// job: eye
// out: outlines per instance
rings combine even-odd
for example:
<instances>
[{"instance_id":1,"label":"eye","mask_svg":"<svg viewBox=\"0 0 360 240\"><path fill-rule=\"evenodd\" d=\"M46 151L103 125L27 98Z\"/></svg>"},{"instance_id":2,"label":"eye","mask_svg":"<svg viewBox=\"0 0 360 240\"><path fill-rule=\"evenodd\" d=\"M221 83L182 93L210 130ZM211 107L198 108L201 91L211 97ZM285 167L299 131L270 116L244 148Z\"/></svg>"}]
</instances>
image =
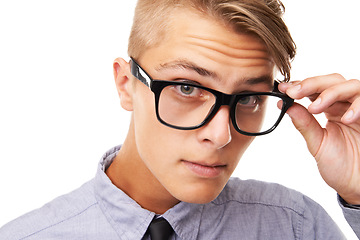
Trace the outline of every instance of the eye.
<instances>
[{"instance_id":1,"label":"eye","mask_svg":"<svg viewBox=\"0 0 360 240\"><path fill-rule=\"evenodd\" d=\"M186 94L184 95L189 95L193 93L195 88L191 86L183 85L181 85L180 88L181 93Z\"/></svg>"},{"instance_id":2,"label":"eye","mask_svg":"<svg viewBox=\"0 0 360 240\"><path fill-rule=\"evenodd\" d=\"M251 106L249 107L257 105L259 100L258 97L254 96L245 96L247 97L243 97L238 100L238 104L245 106Z\"/></svg>"},{"instance_id":3,"label":"eye","mask_svg":"<svg viewBox=\"0 0 360 240\"><path fill-rule=\"evenodd\" d=\"M200 89L194 86L188 85L173 85L174 90L180 95L184 97L193 97L191 98L197 97L201 97L203 93L204 92Z\"/></svg>"},{"instance_id":4,"label":"eye","mask_svg":"<svg viewBox=\"0 0 360 240\"><path fill-rule=\"evenodd\" d=\"M192 102L203 103L210 100L212 101L216 98L215 97L212 93L202 88L190 85L183 85L178 84L176 85L171 85L163 90L162 95L163 96L171 96L173 100L180 101L186 101L187 103Z\"/></svg>"}]
</instances>

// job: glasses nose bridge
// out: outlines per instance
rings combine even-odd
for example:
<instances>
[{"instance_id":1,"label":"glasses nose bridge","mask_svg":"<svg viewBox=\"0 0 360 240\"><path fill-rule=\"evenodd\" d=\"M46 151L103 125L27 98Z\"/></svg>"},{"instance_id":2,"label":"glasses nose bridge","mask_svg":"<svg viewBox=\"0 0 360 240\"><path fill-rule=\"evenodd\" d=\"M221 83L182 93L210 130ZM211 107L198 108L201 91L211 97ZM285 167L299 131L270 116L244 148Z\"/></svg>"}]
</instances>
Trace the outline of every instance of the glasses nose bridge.
<instances>
[{"instance_id":1,"label":"glasses nose bridge","mask_svg":"<svg viewBox=\"0 0 360 240\"><path fill-rule=\"evenodd\" d=\"M216 101L216 105L215 103L214 108L207 121L205 122L209 122L217 113L221 107L222 106L229 106L230 112L230 119L232 119L232 109L231 111L234 102L235 102L236 95L231 95L223 93L221 93L217 96ZM233 123L234 125L234 122Z\"/></svg>"},{"instance_id":2,"label":"glasses nose bridge","mask_svg":"<svg viewBox=\"0 0 360 240\"><path fill-rule=\"evenodd\" d=\"M231 95L223 93L222 93L220 97L218 98L219 104L219 106L229 106L231 108L232 105L235 100L236 96L237 95Z\"/></svg>"},{"instance_id":3,"label":"glasses nose bridge","mask_svg":"<svg viewBox=\"0 0 360 240\"><path fill-rule=\"evenodd\" d=\"M215 116L218 112L222 105L223 106L229 106L229 123L232 122L232 124L236 124L234 123L232 115L233 115L232 110L233 103L235 102L236 95L231 95L219 92L216 97L216 102L214 106L213 104L213 108L207 119L202 123L205 124L206 124L210 122Z\"/></svg>"}]
</instances>

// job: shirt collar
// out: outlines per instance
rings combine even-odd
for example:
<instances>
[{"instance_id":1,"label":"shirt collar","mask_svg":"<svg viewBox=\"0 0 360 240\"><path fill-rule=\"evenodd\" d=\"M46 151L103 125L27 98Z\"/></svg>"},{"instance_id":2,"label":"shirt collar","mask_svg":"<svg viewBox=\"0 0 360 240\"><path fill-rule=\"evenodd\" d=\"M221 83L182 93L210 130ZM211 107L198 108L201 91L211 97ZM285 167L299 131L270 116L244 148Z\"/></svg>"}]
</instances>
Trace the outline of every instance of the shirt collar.
<instances>
[{"instance_id":1,"label":"shirt collar","mask_svg":"<svg viewBox=\"0 0 360 240\"><path fill-rule=\"evenodd\" d=\"M105 173L105 171L110 165L122 146L118 146L111 149L104 154L99 164L95 180L95 195L100 207L107 219L119 236L123 236L129 239L141 239L144 235L150 223L156 214L143 208L120 189L115 186L112 183ZM198 234L203 206L202 204L193 204L181 202L163 214L163 216L171 225L178 236L182 239L196 239Z\"/></svg>"}]
</instances>

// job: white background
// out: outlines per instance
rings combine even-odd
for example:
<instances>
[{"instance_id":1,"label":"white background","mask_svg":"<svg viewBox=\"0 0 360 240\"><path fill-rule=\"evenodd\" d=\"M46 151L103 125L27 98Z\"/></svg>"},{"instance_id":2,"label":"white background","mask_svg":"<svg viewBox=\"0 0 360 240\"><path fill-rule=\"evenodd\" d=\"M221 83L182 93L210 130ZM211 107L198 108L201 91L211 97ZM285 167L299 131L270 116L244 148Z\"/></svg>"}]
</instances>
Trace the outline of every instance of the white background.
<instances>
[{"instance_id":1,"label":"white background","mask_svg":"<svg viewBox=\"0 0 360 240\"><path fill-rule=\"evenodd\" d=\"M128 128L129 114L121 109L112 74L112 62L118 56L127 58L127 42L135 1L113 0L104 1L64 0L60 1L44 0L0 0L0 188L0 226L26 212L38 207L58 196L73 190L94 176L100 156L112 146L122 143ZM306 0L298 1L284 0L286 10L285 19L298 46L298 54L293 65L292 80L299 80L316 75L338 72L349 78L360 78L359 65L360 43L358 10L360 6L359 0ZM303 192L321 204L335 220L349 239L357 239L343 217L337 202L335 192L323 182L301 136L292 125L288 116L273 134L257 138L241 161L234 175L244 179L251 178L280 183Z\"/></svg>"}]
</instances>

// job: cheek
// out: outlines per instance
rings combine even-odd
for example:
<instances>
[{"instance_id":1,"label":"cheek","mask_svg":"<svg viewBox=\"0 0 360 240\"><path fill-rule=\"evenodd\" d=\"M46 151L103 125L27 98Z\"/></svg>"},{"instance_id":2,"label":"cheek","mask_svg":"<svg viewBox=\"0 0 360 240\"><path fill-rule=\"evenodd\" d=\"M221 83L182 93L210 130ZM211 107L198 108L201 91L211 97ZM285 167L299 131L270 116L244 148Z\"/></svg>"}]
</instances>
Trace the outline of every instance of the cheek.
<instances>
[{"instance_id":1,"label":"cheek","mask_svg":"<svg viewBox=\"0 0 360 240\"><path fill-rule=\"evenodd\" d=\"M157 144L153 144L155 139L160 138L157 129L159 128L156 117L155 112L154 100L150 97L146 98L137 96L134 102L134 108L133 113L135 137L136 144L139 152L142 156L142 152L145 151L147 155L150 150L156 147Z\"/></svg>"},{"instance_id":2,"label":"cheek","mask_svg":"<svg viewBox=\"0 0 360 240\"><path fill-rule=\"evenodd\" d=\"M154 97L150 91L150 95L146 93L143 95L137 97L134 103L133 119L134 123L135 139L138 152L141 158L150 170L154 173L159 167L161 168L166 165L165 160L171 158L173 151L175 145L176 147L176 142L174 138L174 134L172 129L160 123L157 119L155 111L155 104Z\"/></svg>"},{"instance_id":3,"label":"cheek","mask_svg":"<svg viewBox=\"0 0 360 240\"><path fill-rule=\"evenodd\" d=\"M233 168L234 170L244 153L255 138L255 137L243 135L239 133L232 127L231 132L232 136L232 140L230 144L226 147L228 148L226 152L227 158L229 159L233 159L232 164L233 164Z\"/></svg>"}]
</instances>

